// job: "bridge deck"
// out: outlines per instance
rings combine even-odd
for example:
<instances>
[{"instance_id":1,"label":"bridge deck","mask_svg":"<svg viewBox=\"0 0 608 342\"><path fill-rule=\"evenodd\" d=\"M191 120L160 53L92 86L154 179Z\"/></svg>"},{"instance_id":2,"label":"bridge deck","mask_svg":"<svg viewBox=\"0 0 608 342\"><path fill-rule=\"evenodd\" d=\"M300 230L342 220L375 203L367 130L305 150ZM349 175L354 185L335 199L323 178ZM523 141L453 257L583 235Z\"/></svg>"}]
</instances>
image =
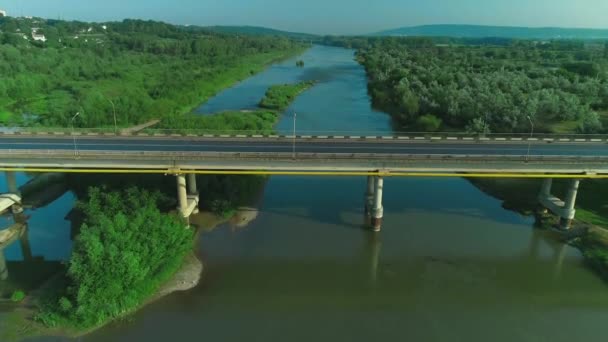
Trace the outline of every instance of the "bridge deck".
<instances>
[{"instance_id":1,"label":"bridge deck","mask_svg":"<svg viewBox=\"0 0 608 342\"><path fill-rule=\"evenodd\" d=\"M314 137L250 137L134 136L79 136L74 144L74 137L46 135L1 135L0 140L0 167L53 168L79 168L121 170L135 170L148 169L168 171L177 169L198 170L229 170L252 171L257 170L323 172L367 172L379 170L389 172L430 172L515 174L534 173L608 175L608 146L605 139L547 138L543 139L501 138L479 138L470 141L465 137L451 138L422 137L418 139L405 139L401 137Z\"/></svg>"}]
</instances>

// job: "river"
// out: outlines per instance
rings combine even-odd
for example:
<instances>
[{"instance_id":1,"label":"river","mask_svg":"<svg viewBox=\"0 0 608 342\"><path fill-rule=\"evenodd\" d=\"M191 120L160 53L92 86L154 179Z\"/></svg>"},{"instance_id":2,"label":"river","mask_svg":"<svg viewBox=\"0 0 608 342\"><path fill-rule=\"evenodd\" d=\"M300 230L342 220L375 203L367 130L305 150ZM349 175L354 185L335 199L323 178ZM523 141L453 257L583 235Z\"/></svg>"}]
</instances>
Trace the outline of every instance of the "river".
<instances>
[{"instance_id":1,"label":"river","mask_svg":"<svg viewBox=\"0 0 608 342\"><path fill-rule=\"evenodd\" d=\"M608 328L608 287L585 266L579 250L556 242L533 228L533 219L501 208L501 202L483 193L464 179L387 179L385 186L385 218L383 232L376 234L363 230L363 195L366 180L361 178L271 177L261 196L258 219L241 228L227 224L200 236L197 247L206 267L200 287L190 291L172 295L148 306L127 320L115 323L78 341L244 341L382 341L404 340L419 341L604 341ZM321 82L300 96L285 113L277 127L283 134L293 130L293 113L297 113L297 128L302 131L391 132L389 115L372 110L367 92L364 70L354 61L352 50L315 46L302 56L280 63L220 94L199 109L201 113L254 107L268 86L278 83L313 79ZM41 251L52 250L52 236L65 234L66 225L49 221L31 241ZM56 207L53 212L33 212L31 220L61 215L71 205L68 197L66 207ZM67 243L53 257L65 257ZM304 59L305 69L294 66L297 59ZM65 341L61 338L42 338L35 341ZM18 258L17 254L7 250L8 260Z\"/></svg>"}]
</instances>

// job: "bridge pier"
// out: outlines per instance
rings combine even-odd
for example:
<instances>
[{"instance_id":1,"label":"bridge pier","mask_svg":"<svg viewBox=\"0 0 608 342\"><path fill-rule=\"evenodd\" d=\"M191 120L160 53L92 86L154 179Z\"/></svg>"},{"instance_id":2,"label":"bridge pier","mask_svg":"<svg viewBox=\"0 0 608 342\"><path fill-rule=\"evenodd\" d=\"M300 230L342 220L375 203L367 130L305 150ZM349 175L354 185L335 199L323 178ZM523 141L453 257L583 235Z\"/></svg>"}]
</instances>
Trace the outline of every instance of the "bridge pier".
<instances>
[{"instance_id":1,"label":"bridge pier","mask_svg":"<svg viewBox=\"0 0 608 342\"><path fill-rule=\"evenodd\" d=\"M580 180L576 179L570 182L562 214L560 217L560 227L563 229L570 229L576 212L575 207L578 190L580 184Z\"/></svg>"},{"instance_id":2,"label":"bridge pier","mask_svg":"<svg viewBox=\"0 0 608 342\"><path fill-rule=\"evenodd\" d=\"M373 230L377 232L381 231L383 219L384 210L383 209L383 193L384 181L383 177L378 176L375 180L374 199L374 206L372 212L372 226Z\"/></svg>"},{"instance_id":3,"label":"bridge pier","mask_svg":"<svg viewBox=\"0 0 608 342\"><path fill-rule=\"evenodd\" d=\"M187 218L194 214L198 213L199 196L196 190L196 180L194 175L188 175L188 180L190 181L190 185L188 187L187 182L186 175L182 174L176 175L177 181L177 187L179 210L183 217Z\"/></svg>"},{"instance_id":4,"label":"bridge pier","mask_svg":"<svg viewBox=\"0 0 608 342\"><path fill-rule=\"evenodd\" d=\"M3 248L2 250L1 248L0 251L0 281L3 281L7 280L9 275Z\"/></svg>"},{"instance_id":5,"label":"bridge pier","mask_svg":"<svg viewBox=\"0 0 608 342\"><path fill-rule=\"evenodd\" d=\"M576 212L575 207L578 190L580 183L580 179L575 179L571 180L568 189L565 200L563 201L551 194L551 189L553 181L552 179L547 179L543 182L539 196L539 200L541 204L552 212L560 217L560 228L566 230L570 229Z\"/></svg>"},{"instance_id":6,"label":"bridge pier","mask_svg":"<svg viewBox=\"0 0 608 342\"><path fill-rule=\"evenodd\" d=\"M27 216L22 213L18 214L14 214L13 217L15 222L23 225L24 228L19 238L23 258L25 262L31 262L33 259L33 254L31 248L29 237L29 228L28 223Z\"/></svg>"},{"instance_id":7,"label":"bridge pier","mask_svg":"<svg viewBox=\"0 0 608 342\"><path fill-rule=\"evenodd\" d=\"M199 200L200 196L199 195L197 184L196 175L194 174L188 174L187 182L188 190L188 198L189 202L196 202L196 205L193 209L192 214L198 214L199 212L199 206L198 208Z\"/></svg>"},{"instance_id":8,"label":"bridge pier","mask_svg":"<svg viewBox=\"0 0 608 342\"><path fill-rule=\"evenodd\" d=\"M9 194L13 194L19 196L21 196L17 185L16 174L15 172L11 171L6 171L5 174L6 175L7 189ZM19 214L23 212L23 207L19 204L21 203L16 203L11 206L11 211L15 214Z\"/></svg>"},{"instance_id":9,"label":"bridge pier","mask_svg":"<svg viewBox=\"0 0 608 342\"><path fill-rule=\"evenodd\" d=\"M371 227L372 223L372 212L374 205L375 183L375 177L371 176L367 176L367 187L366 192L364 198L365 203L364 206L365 213L364 214L364 222L366 227Z\"/></svg>"}]
</instances>

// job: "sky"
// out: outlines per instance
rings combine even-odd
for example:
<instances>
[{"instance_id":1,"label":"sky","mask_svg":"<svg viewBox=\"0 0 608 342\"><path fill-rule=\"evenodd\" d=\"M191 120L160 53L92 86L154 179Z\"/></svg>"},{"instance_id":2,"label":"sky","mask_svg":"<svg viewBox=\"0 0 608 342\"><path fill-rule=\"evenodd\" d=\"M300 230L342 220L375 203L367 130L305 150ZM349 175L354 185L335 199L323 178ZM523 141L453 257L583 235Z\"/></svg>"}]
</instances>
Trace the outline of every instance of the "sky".
<instances>
[{"instance_id":1,"label":"sky","mask_svg":"<svg viewBox=\"0 0 608 342\"><path fill-rule=\"evenodd\" d=\"M37 16L48 18L74 19L86 21L111 21L134 18L159 20L177 24L205 25L245 25L262 26L291 31L321 34L363 34L401 27L431 24L470 24L541 27L551 26L564 27L608 28L608 0L102 0L0 0L0 8L8 11L10 15Z\"/></svg>"}]
</instances>

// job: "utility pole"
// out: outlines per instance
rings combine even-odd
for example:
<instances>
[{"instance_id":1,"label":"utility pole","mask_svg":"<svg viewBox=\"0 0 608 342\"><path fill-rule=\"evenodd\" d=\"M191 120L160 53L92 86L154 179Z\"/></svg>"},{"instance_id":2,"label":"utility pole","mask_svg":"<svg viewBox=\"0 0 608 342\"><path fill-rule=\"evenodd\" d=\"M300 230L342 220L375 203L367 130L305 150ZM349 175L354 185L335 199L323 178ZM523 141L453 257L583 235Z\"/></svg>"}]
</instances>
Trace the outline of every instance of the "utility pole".
<instances>
[{"instance_id":1,"label":"utility pole","mask_svg":"<svg viewBox=\"0 0 608 342\"><path fill-rule=\"evenodd\" d=\"M532 142L531 139L533 138L534 132L534 125L533 121L530 116L526 116L529 121L531 125L531 129L530 138L528 141L528 149L526 159L526 161L528 161L530 156L531 146Z\"/></svg>"},{"instance_id":2,"label":"utility pole","mask_svg":"<svg viewBox=\"0 0 608 342\"><path fill-rule=\"evenodd\" d=\"M78 156L77 146L76 139L75 131L74 126L74 121L80 114L80 112L77 112L72 118L71 120L72 132L74 148L74 155L76 159Z\"/></svg>"},{"instance_id":3,"label":"utility pole","mask_svg":"<svg viewBox=\"0 0 608 342\"><path fill-rule=\"evenodd\" d=\"M117 120L115 106L114 102L109 99L107 99L111 104L113 108L114 124L114 133L116 134L118 133L117 126Z\"/></svg>"}]
</instances>

